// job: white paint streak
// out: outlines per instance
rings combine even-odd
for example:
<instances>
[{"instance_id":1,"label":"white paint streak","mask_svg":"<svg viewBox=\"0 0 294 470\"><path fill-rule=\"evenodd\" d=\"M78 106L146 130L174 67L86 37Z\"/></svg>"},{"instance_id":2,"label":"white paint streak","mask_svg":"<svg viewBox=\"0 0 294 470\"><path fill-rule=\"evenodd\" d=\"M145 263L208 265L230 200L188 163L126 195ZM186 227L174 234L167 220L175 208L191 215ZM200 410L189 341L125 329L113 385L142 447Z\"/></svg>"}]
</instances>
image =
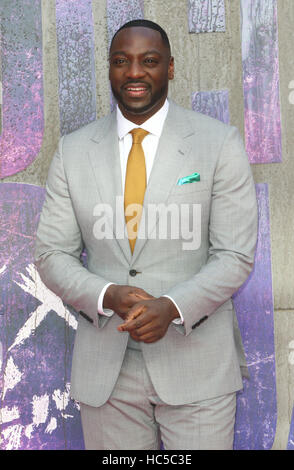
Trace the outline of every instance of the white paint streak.
<instances>
[{"instance_id":1,"label":"white paint streak","mask_svg":"<svg viewBox=\"0 0 294 470\"><path fill-rule=\"evenodd\" d=\"M78 408L76 409L80 411L80 403L76 401L74 401L74 404L75 408Z\"/></svg>"},{"instance_id":2,"label":"white paint streak","mask_svg":"<svg viewBox=\"0 0 294 470\"><path fill-rule=\"evenodd\" d=\"M8 352L16 346L22 343L34 333L36 329L45 318L50 311L54 310L58 316L65 320L66 323L75 330L77 329L77 321L74 316L64 305L61 299L46 287L42 281L34 265L30 264L26 269L30 277L27 277L20 273L19 273L25 283L22 284L14 281L18 286L41 302L41 305L34 311L30 315L30 316L23 326L18 332L14 342L9 348Z\"/></svg>"},{"instance_id":3,"label":"white paint streak","mask_svg":"<svg viewBox=\"0 0 294 470\"><path fill-rule=\"evenodd\" d=\"M33 423L36 427L40 425L38 424L45 423L46 420L48 415L49 401L49 396L45 394L46 395L38 396L34 395L33 398L32 404L33 408L32 412L33 416Z\"/></svg>"},{"instance_id":4,"label":"white paint streak","mask_svg":"<svg viewBox=\"0 0 294 470\"><path fill-rule=\"evenodd\" d=\"M51 434L57 427L57 421L55 417L51 417L51 419L45 430L45 433Z\"/></svg>"},{"instance_id":5,"label":"white paint streak","mask_svg":"<svg viewBox=\"0 0 294 470\"><path fill-rule=\"evenodd\" d=\"M30 439L32 435L34 428L34 426L32 422L31 425L30 423L27 427L26 425L25 431L24 433L27 438Z\"/></svg>"},{"instance_id":6,"label":"white paint streak","mask_svg":"<svg viewBox=\"0 0 294 470\"><path fill-rule=\"evenodd\" d=\"M63 413L61 413L61 415L64 419L73 418L75 417L72 415L67 414Z\"/></svg>"},{"instance_id":7,"label":"white paint streak","mask_svg":"<svg viewBox=\"0 0 294 470\"><path fill-rule=\"evenodd\" d=\"M18 408L15 406L14 405L11 409L7 407L0 409L1 423L2 424L7 423L19 418L20 416Z\"/></svg>"},{"instance_id":8,"label":"white paint streak","mask_svg":"<svg viewBox=\"0 0 294 470\"><path fill-rule=\"evenodd\" d=\"M5 440L8 441L5 447L6 450L16 450L20 448L21 442L21 434L23 427L22 425L16 425L8 427L4 430L3 430L2 434Z\"/></svg>"},{"instance_id":9,"label":"white paint streak","mask_svg":"<svg viewBox=\"0 0 294 470\"><path fill-rule=\"evenodd\" d=\"M11 390L15 387L17 383L19 383L23 374L18 368L15 364L12 357L10 357L7 362L4 375L4 381L3 394L2 399L4 399L6 394L7 390Z\"/></svg>"},{"instance_id":10,"label":"white paint streak","mask_svg":"<svg viewBox=\"0 0 294 470\"><path fill-rule=\"evenodd\" d=\"M65 391L63 392L59 389L54 390L53 394L52 395L53 400L55 401L56 407L59 411L65 410L69 403L70 398L69 391L70 384L68 383L67 382Z\"/></svg>"},{"instance_id":11,"label":"white paint streak","mask_svg":"<svg viewBox=\"0 0 294 470\"><path fill-rule=\"evenodd\" d=\"M7 268L6 264L4 265L0 268L0 275L4 273L5 272Z\"/></svg>"},{"instance_id":12,"label":"white paint streak","mask_svg":"<svg viewBox=\"0 0 294 470\"><path fill-rule=\"evenodd\" d=\"M270 355L270 356L263 358L261 358L253 362L249 363L247 363L248 367L255 365L257 365L261 363L265 363L274 361L274 355Z\"/></svg>"}]
</instances>

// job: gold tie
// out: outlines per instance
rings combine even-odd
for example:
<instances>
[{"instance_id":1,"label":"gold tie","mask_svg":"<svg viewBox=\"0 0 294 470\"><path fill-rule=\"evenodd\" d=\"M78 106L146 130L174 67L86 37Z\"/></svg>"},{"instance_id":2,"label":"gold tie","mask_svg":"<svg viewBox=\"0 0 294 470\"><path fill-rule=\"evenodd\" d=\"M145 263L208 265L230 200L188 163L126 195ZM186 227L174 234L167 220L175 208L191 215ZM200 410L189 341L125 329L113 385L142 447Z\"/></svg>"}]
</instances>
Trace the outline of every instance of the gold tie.
<instances>
[{"instance_id":1,"label":"gold tie","mask_svg":"<svg viewBox=\"0 0 294 470\"><path fill-rule=\"evenodd\" d=\"M131 132L133 139L133 143L128 157L125 182L124 206L128 235L131 251L133 253L142 212L142 209L146 187L146 172L144 151L141 144L144 138L149 132L139 128L134 128ZM140 206L135 207L136 211L136 216L134 217L131 204L136 204ZM127 215L126 211L129 206L129 212ZM129 222L133 219L133 222Z\"/></svg>"}]
</instances>

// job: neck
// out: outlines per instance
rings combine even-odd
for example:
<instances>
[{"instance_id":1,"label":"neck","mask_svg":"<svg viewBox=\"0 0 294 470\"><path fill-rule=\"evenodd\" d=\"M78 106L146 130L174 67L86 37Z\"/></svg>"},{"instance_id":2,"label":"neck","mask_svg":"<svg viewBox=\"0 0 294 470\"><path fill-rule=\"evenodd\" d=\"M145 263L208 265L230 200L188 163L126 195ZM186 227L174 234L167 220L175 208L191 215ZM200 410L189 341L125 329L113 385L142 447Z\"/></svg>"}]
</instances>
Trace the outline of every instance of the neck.
<instances>
[{"instance_id":1,"label":"neck","mask_svg":"<svg viewBox=\"0 0 294 470\"><path fill-rule=\"evenodd\" d=\"M162 102L158 103L151 109L146 112L147 111L142 111L142 114L141 114L137 112L133 112L130 110L125 109L120 103L118 105L121 112L126 119L132 122L137 125L141 125L142 124L149 119L161 109L164 104L166 100L165 96Z\"/></svg>"}]
</instances>

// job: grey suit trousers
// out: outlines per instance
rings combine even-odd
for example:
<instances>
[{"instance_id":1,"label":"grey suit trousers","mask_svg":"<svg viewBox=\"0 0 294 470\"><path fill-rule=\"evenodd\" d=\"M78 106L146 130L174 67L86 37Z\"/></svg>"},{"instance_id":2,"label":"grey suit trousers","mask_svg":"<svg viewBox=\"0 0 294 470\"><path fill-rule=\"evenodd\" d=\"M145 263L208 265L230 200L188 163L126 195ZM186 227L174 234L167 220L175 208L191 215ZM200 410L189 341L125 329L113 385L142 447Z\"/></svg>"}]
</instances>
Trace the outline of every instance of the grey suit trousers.
<instances>
[{"instance_id":1,"label":"grey suit trousers","mask_svg":"<svg viewBox=\"0 0 294 470\"><path fill-rule=\"evenodd\" d=\"M108 401L100 407L93 407L80 403L83 429L86 450L159 450L162 440L165 450L231 450L233 446L234 427L236 406L236 394L232 393L222 396L185 405L173 406L165 404L157 395L152 383L144 362L141 351L127 348L120 374L113 391Z\"/></svg>"}]
</instances>

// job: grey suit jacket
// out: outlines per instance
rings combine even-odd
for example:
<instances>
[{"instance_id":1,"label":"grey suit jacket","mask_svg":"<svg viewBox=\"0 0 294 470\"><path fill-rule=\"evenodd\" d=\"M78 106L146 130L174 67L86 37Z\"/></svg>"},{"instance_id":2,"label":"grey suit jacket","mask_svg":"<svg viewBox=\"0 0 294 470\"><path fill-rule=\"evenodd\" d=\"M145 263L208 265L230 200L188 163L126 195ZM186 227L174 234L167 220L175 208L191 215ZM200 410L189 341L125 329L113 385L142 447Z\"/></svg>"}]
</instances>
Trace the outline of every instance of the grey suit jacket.
<instances>
[{"instance_id":1,"label":"grey suit jacket","mask_svg":"<svg viewBox=\"0 0 294 470\"><path fill-rule=\"evenodd\" d=\"M128 333L117 332L117 326L123 322L117 314L107 318L97 314L97 298L107 282L141 287L156 297L166 294L172 297L180 308L184 318L184 325L170 324L165 337L152 344L141 343L143 355L153 384L160 398L168 404L177 405L214 397L243 388L241 368L247 368L231 296L244 282L252 269L257 232L257 216L256 195L248 159L237 130L216 120L183 108L171 102L145 195L144 206L149 235L144 237L144 223L141 224L133 256L130 251L128 239L121 237L120 229L124 219L122 204L116 204L117 198L122 201L121 175L115 112L62 138L50 168L46 188L46 196L37 233L36 264L43 282L67 303L80 313L74 348L71 382L71 395L77 400L93 406L100 406L108 399L118 377L128 340ZM193 204L201 204L201 224L194 228L201 246L184 250L185 234L180 231L176 238L168 229L165 237L157 236L159 225L167 213L163 211L148 220L147 208L162 204L177 210L184 206L189 209L185 216L193 228L192 210ZM97 234L101 204L113 209L114 221L108 209L104 220L107 237L98 239ZM195 172L200 173L200 181L182 185L177 184L179 179ZM81 252L85 247L87 254L87 268L80 263ZM132 269L138 272L134 278L129 274Z\"/></svg>"}]
</instances>

